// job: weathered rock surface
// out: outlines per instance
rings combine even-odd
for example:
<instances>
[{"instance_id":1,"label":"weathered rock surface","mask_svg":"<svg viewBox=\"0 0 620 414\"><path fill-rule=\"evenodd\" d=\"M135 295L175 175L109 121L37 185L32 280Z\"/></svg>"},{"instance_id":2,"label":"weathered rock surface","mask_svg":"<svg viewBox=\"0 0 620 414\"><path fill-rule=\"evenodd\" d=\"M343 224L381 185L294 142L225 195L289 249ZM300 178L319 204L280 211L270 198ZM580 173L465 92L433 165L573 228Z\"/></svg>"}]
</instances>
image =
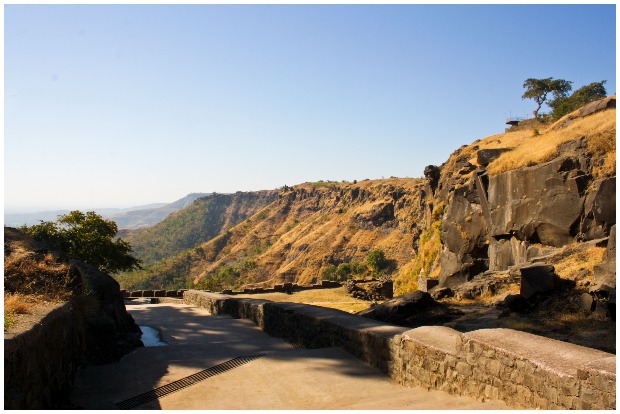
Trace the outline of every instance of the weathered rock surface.
<instances>
[{"instance_id":1,"label":"weathered rock surface","mask_svg":"<svg viewBox=\"0 0 620 414\"><path fill-rule=\"evenodd\" d=\"M446 306L435 301L428 292L417 291L411 292L397 297L358 313L358 315L383 322L408 326L413 326L432 325L441 322L447 321L461 314L461 313L450 309Z\"/></svg>"},{"instance_id":2,"label":"weathered rock surface","mask_svg":"<svg viewBox=\"0 0 620 414\"><path fill-rule=\"evenodd\" d=\"M610 228L616 221L616 178L612 177L594 181L591 185L591 189L585 201L584 212L584 216L580 225L580 235L583 240L591 240L604 237L609 234Z\"/></svg>"},{"instance_id":3,"label":"weathered rock surface","mask_svg":"<svg viewBox=\"0 0 620 414\"><path fill-rule=\"evenodd\" d=\"M489 271L476 275L472 280L451 288L453 297L458 300L467 299L473 299L485 295L494 295L504 288L505 288L512 284L519 283L518 278L511 275L507 272L496 272Z\"/></svg>"},{"instance_id":4,"label":"weathered rock surface","mask_svg":"<svg viewBox=\"0 0 620 414\"><path fill-rule=\"evenodd\" d=\"M425 167L424 171L424 175L429 181L429 185L433 191L436 189L440 178L440 171L439 167L433 165L429 165Z\"/></svg>"},{"instance_id":5,"label":"weathered rock surface","mask_svg":"<svg viewBox=\"0 0 620 414\"><path fill-rule=\"evenodd\" d=\"M381 281L362 281L348 280L345 286L349 294L355 298L368 301L379 301L393 298L393 282L389 280Z\"/></svg>"},{"instance_id":6,"label":"weathered rock surface","mask_svg":"<svg viewBox=\"0 0 620 414\"><path fill-rule=\"evenodd\" d=\"M427 277L424 275L420 275L418 278L418 290L425 292L427 292L439 284L439 280L435 279L431 279Z\"/></svg>"},{"instance_id":7,"label":"weathered rock surface","mask_svg":"<svg viewBox=\"0 0 620 414\"><path fill-rule=\"evenodd\" d=\"M478 164L482 166L486 166L490 163L496 159L505 152L510 151L510 149L504 148L496 148L492 149L482 149L477 151L476 156L476 160Z\"/></svg>"},{"instance_id":8,"label":"weathered rock surface","mask_svg":"<svg viewBox=\"0 0 620 414\"><path fill-rule=\"evenodd\" d=\"M557 284L554 266L545 264L532 264L534 265L525 266L520 268L521 276L521 282L520 295L526 299L531 299L537 294L550 292L556 288Z\"/></svg>"},{"instance_id":9,"label":"weathered rock surface","mask_svg":"<svg viewBox=\"0 0 620 414\"><path fill-rule=\"evenodd\" d=\"M527 168L511 171L491 177L489 181L489 192L488 197L491 218L490 235L496 237L515 234L520 240L531 241L538 241L544 244L558 247L573 242L572 228L579 218L583 209L587 176L580 170L579 159L570 157L560 157L547 163Z\"/></svg>"},{"instance_id":10,"label":"weathered rock surface","mask_svg":"<svg viewBox=\"0 0 620 414\"><path fill-rule=\"evenodd\" d=\"M462 186L454 190L452 197L445 212L442 222L441 240L443 245L440 257L441 272L439 276L440 285L448 287L455 286L468 281L475 275L488 269L487 221L485 217L483 208L479 198L480 193L475 182L475 178L471 178Z\"/></svg>"},{"instance_id":11,"label":"weathered rock surface","mask_svg":"<svg viewBox=\"0 0 620 414\"><path fill-rule=\"evenodd\" d=\"M583 117L605 109L612 108L616 108L616 96L614 95L588 104L581 108L579 112L579 116Z\"/></svg>"}]
</instances>

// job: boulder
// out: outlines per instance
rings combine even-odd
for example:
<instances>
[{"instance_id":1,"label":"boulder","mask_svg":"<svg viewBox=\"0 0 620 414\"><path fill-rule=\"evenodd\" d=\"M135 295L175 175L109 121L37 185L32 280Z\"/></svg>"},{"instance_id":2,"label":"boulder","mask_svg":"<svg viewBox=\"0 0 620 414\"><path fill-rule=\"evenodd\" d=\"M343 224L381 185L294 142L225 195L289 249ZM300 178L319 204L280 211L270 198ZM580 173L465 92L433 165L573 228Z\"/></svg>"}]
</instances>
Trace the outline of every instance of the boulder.
<instances>
[{"instance_id":1,"label":"boulder","mask_svg":"<svg viewBox=\"0 0 620 414\"><path fill-rule=\"evenodd\" d=\"M507 148L495 148L493 149L482 149L477 151L476 156L476 162L482 166L486 166L493 161L498 158L501 154L511 150Z\"/></svg>"},{"instance_id":2,"label":"boulder","mask_svg":"<svg viewBox=\"0 0 620 414\"><path fill-rule=\"evenodd\" d=\"M525 313L530 310L531 307L527 301L524 297L518 294L511 294L506 296L506 297L501 304L502 307L506 307L509 311L514 312L521 313Z\"/></svg>"},{"instance_id":3,"label":"boulder","mask_svg":"<svg viewBox=\"0 0 620 414\"><path fill-rule=\"evenodd\" d=\"M429 165L424 168L424 174L425 178L429 181L430 186L433 191L437 188L440 177L440 168L434 165Z\"/></svg>"},{"instance_id":4,"label":"boulder","mask_svg":"<svg viewBox=\"0 0 620 414\"><path fill-rule=\"evenodd\" d=\"M447 287L435 286L434 288L430 289L428 293L431 294L432 298L436 300L439 300L444 298L453 297L454 293L451 289Z\"/></svg>"},{"instance_id":5,"label":"boulder","mask_svg":"<svg viewBox=\"0 0 620 414\"><path fill-rule=\"evenodd\" d=\"M588 293L584 293L579 296L579 304L580 308L588 312L592 312L595 308L596 305L594 299L592 295Z\"/></svg>"},{"instance_id":6,"label":"boulder","mask_svg":"<svg viewBox=\"0 0 620 414\"><path fill-rule=\"evenodd\" d=\"M379 281L362 281L348 280L345 285L347 291L352 297L368 301L379 301L393 298L393 283L391 280Z\"/></svg>"},{"instance_id":7,"label":"boulder","mask_svg":"<svg viewBox=\"0 0 620 414\"><path fill-rule=\"evenodd\" d=\"M534 265L525 266L520 268L521 280L520 295L524 298L528 300L541 293L546 293L552 291L556 286L556 278L554 265L542 264L532 264Z\"/></svg>"},{"instance_id":8,"label":"boulder","mask_svg":"<svg viewBox=\"0 0 620 414\"><path fill-rule=\"evenodd\" d=\"M399 324L415 314L426 311L431 308L441 306L431 296L428 292L419 291L409 292L380 304L358 313L358 315L372 319L379 320L385 322Z\"/></svg>"},{"instance_id":9,"label":"boulder","mask_svg":"<svg viewBox=\"0 0 620 414\"><path fill-rule=\"evenodd\" d=\"M616 98L614 94L613 96L607 97L590 103L580 108L579 112L579 116L583 117L605 109L612 108L616 108Z\"/></svg>"},{"instance_id":10,"label":"boulder","mask_svg":"<svg viewBox=\"0 0 620 414\"><path fill-rule=\"evenodd\" d=\"M498 293L503 289L514 283L518 283L518 278L513 277L508 274L508 272L496 272L488 271L481 274L476 275L472 280L451 288L453 295L457 300L468 299L474 299L486 295L494 295Z\"/></svg>"},{"instance_id":11,"label":"boulder","mask_svg":"<svg viewBox=\"0 0 620 414\"><path fill-rule=\"evenodd\" d=\"M440 253L439 261L441 269L441 272L438 279L440 287L451 287L471 280L471 277L469 269L472 267L472 263L465 263L462 257L447 249L444 247Z\"/></svg>"}]
</instances>

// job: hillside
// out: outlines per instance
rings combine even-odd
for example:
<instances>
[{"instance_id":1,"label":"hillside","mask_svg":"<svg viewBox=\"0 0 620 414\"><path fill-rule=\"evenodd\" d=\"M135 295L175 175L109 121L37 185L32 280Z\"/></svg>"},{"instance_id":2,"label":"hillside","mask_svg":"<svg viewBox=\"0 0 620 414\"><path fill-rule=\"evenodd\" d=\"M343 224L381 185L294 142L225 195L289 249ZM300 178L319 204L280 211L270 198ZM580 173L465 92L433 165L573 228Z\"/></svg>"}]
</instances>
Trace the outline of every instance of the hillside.
<instances>
[{"instance_id":1,"label":"hillside","mask_svg":"<svg viewBox=\"0 0 620 414\"><path fill-rule=\"evenodd\" d=\"M128 241L132 246L133 254L147 265L154 263L165 258L172 257L187 249L209 240L231 227L251 216L274 200L276 196L277 191L262 191L253 193L213 194L195 199L179 211L171 214L163 221L145 229L124 230L119 232L119 236Z\"/></svg>"},{"instance_id":2,"label":"hillside","mask_svg":"<svg viewBox=\"0 0 620 414\"><path fill-rule=\"evenodd\" d=\"M210 289L274 284L283 282L312 283L325 277L338 265L363 263L371 249L381 249L390 263L386 273L394 280L396 294L419 289L419 278L436 280L441 288L464 286L478 275L497 274L501 279L515 266L543 260L547 255L559 255L562 249L575 243L606 238L615 222L615 100L608 98L596 111L579 110L550 125L532 122L463 146L452 153L443 165L426 167L424 179L388 179L346 183L328 182L306 183L280 189L275 200L258 213L234 226L223 226L220 234L213 233L201 243L193 244L191 237L182 238L184 248L192 248L175 256L163 247L157 257L163 259L144 271L121 276L119 280L125 288L175 288L197 286ZM156 244L165 245L167 237L176 238L182 221L168 228L167 219L162 225ZM581 269L580 278L594 281L593 267L584 265L583 257L569 277ZM138 236L133 243L141 244Z\"/></svg>"},{"instance_id":3,"label":"hillside","mask_svg":"<svg viewBox=\"0 0 620 414\"><path fill-rule=\"evenodd\" d=\"M414 254L415 243L427 219L426 196L428 189L425 180L417 179L366 180L358 183L307 183L281 189L277 195L277 199L258 213L207 242L196 246L190 251L159 263L149 270L150 277L168 287L172 280L194 283L212 278L217 274L235 275L234 284L272 284L284 281L307 283L318 280L326 269L347 262L363 262L371 249L383 249L395 275L405 271ZM119 279L124 286L131 287L130 275ZM160 225L167 225L168 219Z\"/></svg>"}]
</instances>

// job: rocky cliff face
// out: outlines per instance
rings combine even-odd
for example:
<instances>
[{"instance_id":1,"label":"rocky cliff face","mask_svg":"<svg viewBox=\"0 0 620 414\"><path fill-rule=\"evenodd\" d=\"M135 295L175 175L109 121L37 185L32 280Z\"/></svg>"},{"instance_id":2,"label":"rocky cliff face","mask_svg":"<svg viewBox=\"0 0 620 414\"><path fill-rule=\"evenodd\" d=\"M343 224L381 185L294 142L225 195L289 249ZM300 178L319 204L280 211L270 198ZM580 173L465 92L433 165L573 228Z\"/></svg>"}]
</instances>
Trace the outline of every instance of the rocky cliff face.
<instances>
[{"instance_id":1,"label":"rocky cliff face","mask_svg":"<svg viewBox=\"0 0 620 414\"><path fill-rule=\"evenodd\" d=\"M158 264L151 277L157 278L159 284L142 288L166 288L162 283L175 278L185 283L205 282L219 275L238 287L254 284L270 285L283 282L311 283L321 279L327 268L350 262L363 262L370 249L382 249L391 263L391 274L397 294L438 284L440 288L460 286L483 274L492 280L494 272L507 272L515 267L538 261L569 244L607 238L615 221L615 111L615 99L606 103L602 112L576 112L541 131L523 128L483 139L461 147L441 166L427 166L424 179L395 179L342 183L327 182L309 183L280 189L270 204L211 239L193 246L191 251Z\"/></svg>"},{"instance_id":2,"label":"rocky cliff face","mask_svg":"<svg viewBox=\"0 0 620 414\"><path fill-rule=\"evenodd\" d=\"M481 149L490 140L482 141L458 149L440 169L441 173L434 194L435 204L445 206L441 224L441 250L432 269L438 278L440 287L454 287L469 281L475 276L486 271L506 271L515 266L538 261L557 249L572 243L606 238L615 222L615 167L603 174L598 168L610 154L597 153L595 140L601 140L600 136L578 135L573 138L564 136L549 161L514 169L497 174L491 174L487 168L493 162L501 161L501 156L510 152L511 148ZM615 160L615 121L613 129L607 139L613 140L613 156ZM535 146L537 137L532 137L530 145Z\"/></svg>"}]
</instances>

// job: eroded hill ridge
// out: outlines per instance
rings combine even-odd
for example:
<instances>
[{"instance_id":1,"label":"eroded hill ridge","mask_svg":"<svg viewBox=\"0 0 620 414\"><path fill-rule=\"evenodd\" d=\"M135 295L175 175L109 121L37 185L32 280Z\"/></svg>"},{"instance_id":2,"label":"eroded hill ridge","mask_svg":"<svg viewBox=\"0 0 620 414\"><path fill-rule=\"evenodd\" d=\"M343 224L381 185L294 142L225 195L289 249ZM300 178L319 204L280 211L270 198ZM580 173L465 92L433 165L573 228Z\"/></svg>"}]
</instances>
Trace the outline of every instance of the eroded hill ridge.
<instances>
[{"instance_id":1,"label":"eroded hill ridge","mask_svg":"<svg viewBox=\"0 0 620 414\"><path fill-rule=\"evenodd\" d=\"M328 267L351 262L363 262L371 249L382 249L389 261L389 276L394 280L397 293L439 285L435 289L458 286L470 282L477 275L506 272L515 267L543 260L572 244L607 238L615 221L615 96L598 103L593 112L579 110L550 125L533 125L515 128L461 147L441 166L427 166L424 179L404 179L366 180L352 183L320 182L280 188L274 195L275 199L250 217L235 222L228 220L230 226L220 234L176 256L160 262L140 279L141 285L123 287L166 288L165 283L197 284L229 269L238 286L267 286L282 282L313 283L320 279ZM585 274L580 275L598 284L592 272ZM150 276L158 286L148 286Z\"/></svg>"}]
</instances>

